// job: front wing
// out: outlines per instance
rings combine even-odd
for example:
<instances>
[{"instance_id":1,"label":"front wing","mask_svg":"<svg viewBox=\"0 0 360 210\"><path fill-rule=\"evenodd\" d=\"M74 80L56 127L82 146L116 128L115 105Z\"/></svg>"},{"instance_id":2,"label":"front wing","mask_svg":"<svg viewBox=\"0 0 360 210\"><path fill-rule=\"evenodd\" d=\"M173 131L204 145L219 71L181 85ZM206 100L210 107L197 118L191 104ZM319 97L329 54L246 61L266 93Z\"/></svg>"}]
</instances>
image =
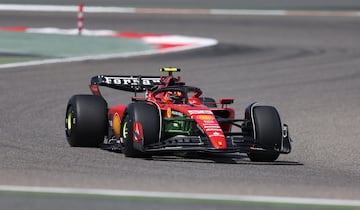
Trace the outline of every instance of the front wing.
<instances>
[{"instance_id":1,"label":"front wing","mask_svg":"<svg viewBox=\"0 0 360 210\"><path fill-rule=\"evenodd\" d=\"M156 153L160 154L166 152L166 153L173 152L200 152L223 153L233 153L238 152L242 153L255 152L271 152L285 154L289 154L291 149L290 144L290 138L284 138L284 144L280 150L278 149L263 148L254 144L254 139L250 137L228 136L226 139L227 147L224 149L217 149L212 146L208 137L204 136L192 136L178 135L154 144L149 145L144 148L144 152L148 152L153 154ZM106 143L101 146L102 149L114 151L121 152L122 148L122 143L118 140L114 140Z\"/></svg>"}]
</instances>

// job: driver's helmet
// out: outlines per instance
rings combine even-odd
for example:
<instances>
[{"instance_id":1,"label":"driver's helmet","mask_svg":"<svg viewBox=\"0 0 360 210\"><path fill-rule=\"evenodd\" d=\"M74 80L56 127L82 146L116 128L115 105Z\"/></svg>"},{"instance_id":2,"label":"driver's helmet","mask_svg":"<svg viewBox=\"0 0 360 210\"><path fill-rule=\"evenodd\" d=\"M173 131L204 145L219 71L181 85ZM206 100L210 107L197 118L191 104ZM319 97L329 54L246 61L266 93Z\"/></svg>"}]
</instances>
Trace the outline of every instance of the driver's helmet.
<instances>
[{"instance_id":1,"label":"driver's helmet","mask_svg":"<svg viewBox=\"0 0 360 210\"><path fill-rule=\"evenodd\" d=\"M169 103L177 104L181 104L184 103L184 99L185 99L184 93L183 93L180 91L168 91L165 96L165 100Z\"/></svg>"}]
</instances>

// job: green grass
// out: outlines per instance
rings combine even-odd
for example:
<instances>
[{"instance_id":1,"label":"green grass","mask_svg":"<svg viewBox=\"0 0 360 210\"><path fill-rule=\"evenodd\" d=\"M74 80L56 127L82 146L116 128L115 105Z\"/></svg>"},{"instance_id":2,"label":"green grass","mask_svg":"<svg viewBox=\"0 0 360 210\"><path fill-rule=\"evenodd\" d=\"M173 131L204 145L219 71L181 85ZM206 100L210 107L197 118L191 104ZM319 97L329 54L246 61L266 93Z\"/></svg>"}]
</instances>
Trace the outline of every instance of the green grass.
<instances>
[{"instance_id":1,"label":"green grass","mask_svg":"<svg viewBox=\"0 0 360 210\"><path fill-rule=\"evenodd\" d=\"M8 56L4 57L0 57L0 64L16 63L17 62L24 62L36 60L40 59L37 57L20 57L16 56L12 57L7 57Z\"/></svg>"},{"instance_id":2,"label":"green grass","mask_svg":"<svg viewBox=\"0 0 360 210\"><path fill-rule=\"evenodd\" d=\"M14 63L50 58L65 58L102 55L117 54L145 51L153 49L156 47L150 45L139 39L133 39L98 36L82 36L72 35L50 34L28 33L6 32L0 32L0 64Z\"/></svg>"}]
</instances>

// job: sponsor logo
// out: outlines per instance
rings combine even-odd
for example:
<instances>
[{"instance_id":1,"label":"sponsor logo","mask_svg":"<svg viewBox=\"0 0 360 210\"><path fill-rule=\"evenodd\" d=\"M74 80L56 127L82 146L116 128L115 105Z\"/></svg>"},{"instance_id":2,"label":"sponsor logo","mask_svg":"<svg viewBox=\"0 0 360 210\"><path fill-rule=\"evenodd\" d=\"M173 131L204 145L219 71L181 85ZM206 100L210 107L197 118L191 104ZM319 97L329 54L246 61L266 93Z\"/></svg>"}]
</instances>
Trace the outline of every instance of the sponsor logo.
<instances>
[{"instance_id":1,"label":"sponsor logo","mask_svg":"<svg viewBox=\"0 0 360 210\"><path fill-rule=\"evenodd\" d=\"M215 125L213 124L217 125L218 124L217 121L213 120L204 120L203 123L205 125Z\"/></svg>"},{"instance_id":2,"label":"sponsor logo","mask_svg":"<svg viewBox=\"0 0 360 210\"><path fill-rule=\"evenodd\" d=\"M213 120L214 119L213 115L198 115L197 114L196 119L203 120Z\"/></svg>"},{"instance_id":3,"label":"sponsor logo","mask_svg":"<svg viewBox=\"0 0 360 210\"><path fill-rule=\"evenodd\" d=\"M139 85L140 83L140 82L139 78L135 77L114 77L102 76L103 82L107 84L122 85ZM160 82L160 78L151 78L141 77L142 85L152 85L159 84Z\"/></svg>"},{"instance_id":4,"label":"sponsor logo","mask_svg":"<svg viewBox=\"0 0 360 210\"><path fill-rule=\"evenodd\" d=\"M204 125L205 130L206 129L210 128L215 129L213 128L217 129L221 127L218 125Z\"/></svg>"},{"instance_id":5,"label":"sponsor logo","mask_svg":"<svg viewBox=\"0 0 360 210\"><path fill-rule=\"evenodd\" d=\"M210 115L214 114L209 110L188 110L188 111L191 115L202 114L212 114Z\"/></svg>"},{"instance_id":6,"label":"sponsor logo","mask_svg":"<svg viewBox=\"0 0 360 210\"><path fill-rule=\"evenodd\" d=\"M206 129L206 131L221 131L223 130L219 128L217 129Z\"/></svg>"},{"instance_id":7,"label":"sponsor logo","mask_svg":"<svg viewBox=\"0 0 360 210\"><path fill-rule=\"evenodd\" d=\"M128 123L126 121L123 126L123 128L122 132L123 130L122 135L125 140L126 139L128 135L128 125L127 127Z\"/></svg>"},{"instance_id":8,"label":"sponsor logo","mask_svg":"<svg viewBox=\"0 0 360 210\"><path fill-rule=\"evenodd\" d=\"M204 126L204 130L207 132L215 131L215 133L220 132L222 132L222 130L220 126L216 124L211 124L213 125L207 124L205 125Z\"/></svg>"},{"instance_id":9,"label":"sponsor logo","mask_svg":"<svg viewBox=\"0 0 360 210\"><path fill-rule=\"evenodd\" d=\"M173 110L172 113L172 115L179 116L181 117L185 115L184 114L180 112L176 111Z\"/></svg>"},{"instance_id":10,"label":"sponsor logo","mask_svg":"<svg viewBox=\"0 0 360 210\"><path fill-rule=\"evenodd\" d=\"M216 131L214 132L213 133L208 136L211 137L223 136L223 134L219 132Z\"/></svg>"},{"instance_id":11,"label":"sponsor logo","mask_svg":"<svg viewBox=\"0 0 360 210\"><path fill-rule=\"evenodd\" d=\"M133 127L133 141L136 142L143 142L143 133L142 124L138 122L134 122Z\"/></svg>"}]
</instances>

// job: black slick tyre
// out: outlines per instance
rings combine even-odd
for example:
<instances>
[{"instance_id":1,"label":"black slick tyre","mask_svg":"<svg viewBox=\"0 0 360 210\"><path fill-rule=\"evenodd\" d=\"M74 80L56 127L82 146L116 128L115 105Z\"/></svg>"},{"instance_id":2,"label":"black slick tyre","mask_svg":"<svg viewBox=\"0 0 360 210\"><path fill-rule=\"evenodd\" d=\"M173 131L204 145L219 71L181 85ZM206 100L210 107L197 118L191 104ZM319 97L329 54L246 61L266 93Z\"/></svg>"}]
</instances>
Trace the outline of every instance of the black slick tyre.
<instances>
[{"instance_id":1,"label":"black slick tyre","mask_svg":"<svg viewBox=\"0 0 360 210\"><path fill-rule=\"evenodd\" d=\"M151 156L151 154L146 152L145 149L146 146L159 141L160 123L160 118L158 108L154 105L149 104L140 102L142 103L133 103L128 106L127 110L123 119L121 134L123 141L123 152L126 157L137 157L142 158Z\"/></svg>"},{"instance_id":2,"label":"black slick tyre","mask_svg":"<svg viewBox=\"0 0 360 210\"><path fill-rule=\"evenodd\" d=\"M270 106L255 106L253 110L253 118L254 122L253 123L255 127L255 132L254 136L255 140L255 144L260 147L265 149L265 151L257 151L249 152L248 155L251 161L262 162L272 162L276 160L279 156L279 152L276 151L280 149L282 138L282 127L279 115L277 111L274 107Z\"/></svg>"},{"instance_id":3,"label":"black slick tyre","mask_svg":"<svg viewBox=\"0 0 360 210\"><path fill-rule=\"evenodd\" d=\"M133 121L134 123L133 114L131 113L126 113L124 118L123 121L121 132L121 136L123 139L123 146L122 150L123 154L127 157L142 157L143 155L144 154L140 151L134 148L133 133Z\"/></svg>"},{"instance_id":4,"label":"black slick tyre","mask_svg":"<svg viewBox=\"0 0 360 210\"><path fill-rule=\"evenodd\" d=\"M103 141L107 131L107 103L102 97L93 95L75 95L70 98L67 106L65 120L65 131L68 142L70 146L75 147L98 147Z\"/></svg>"}]
</instances>

